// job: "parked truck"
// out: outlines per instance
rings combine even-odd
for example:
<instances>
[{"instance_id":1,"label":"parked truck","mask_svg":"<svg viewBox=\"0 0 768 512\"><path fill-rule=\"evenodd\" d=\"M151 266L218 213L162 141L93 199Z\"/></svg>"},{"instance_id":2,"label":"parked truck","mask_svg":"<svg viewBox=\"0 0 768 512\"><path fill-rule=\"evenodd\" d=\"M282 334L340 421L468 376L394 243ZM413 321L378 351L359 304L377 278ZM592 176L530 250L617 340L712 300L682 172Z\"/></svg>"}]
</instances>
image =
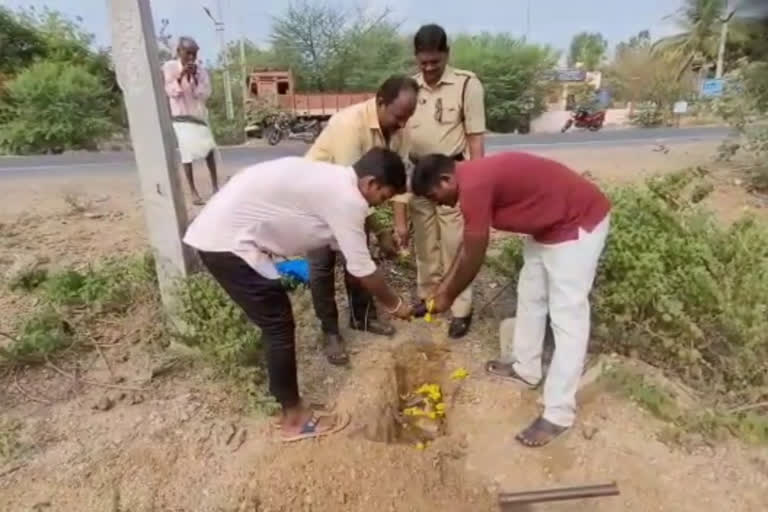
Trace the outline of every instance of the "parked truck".
<instances>
[{"instance_id":1,"label":"parked truck","mask_svg":"<svg viewBox=\"0 0 768 512\"><path fill-rule=\"evenodd\" d=\"M295 83L291 71L268 69L260 69L251 73L248 79L249 96L247 100L248 114L246 132L252 135L260 135L271 144L276 144L285 139L303 140L308 143L312 143L330 117L341 109L354 104L365 101L374 96L374 92L354 93L295 93Z\"/></svg>"}]
</instances>

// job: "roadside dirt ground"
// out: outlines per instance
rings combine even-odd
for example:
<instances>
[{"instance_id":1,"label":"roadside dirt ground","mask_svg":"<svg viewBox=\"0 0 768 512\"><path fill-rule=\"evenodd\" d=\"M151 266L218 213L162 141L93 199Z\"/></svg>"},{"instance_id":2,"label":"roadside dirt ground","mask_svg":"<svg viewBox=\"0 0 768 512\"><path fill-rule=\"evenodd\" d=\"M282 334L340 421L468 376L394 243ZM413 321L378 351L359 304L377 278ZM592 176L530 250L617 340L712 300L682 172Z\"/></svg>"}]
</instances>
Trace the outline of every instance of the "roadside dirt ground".
<instances>
[{"instance_id":1,"label":"roadside dirt ground","mask_svg":"<svg viewBox=\"0 0 768 512\"><path fill-rule=\"evenodd\" d=\"M353 358L348 370L327 365L316 344L316 330L307 293L294 295L295 316L300 319L299 346L300 382L307 399L351 414L352 422L343 433L320 441L281 445L271 418L245 413L231 391L204 366L179 348L162 350L150 342L157 313L140 306L100 333L104 356L96 352L82 354L77 374L74 361L62 360L57 367L18 372L0 377L0 425L18 424L19 456L6 463L0 457L0 511L108 511L112 512L187 511L317 511L475 512L496 510L496 492L616 481L622 493L619 497L542 506L533 511L708 511L763 512L768 502L768 449L735 442L670 445L659 440L665 425L630 402L593 385L581 393L579 422L567 435L541 450L522 448L513 436L537 414L539 395L484 376L483 362L498 354L498 320L513 313L497 306L478 319L469 338L457 344L446 339L446 324L398 323L399 334L391 340L348 334ZM135 253L145 248L144 224L135 176L5 180L0 185L0 272L30 256L51 266L80 265L107 256ZM542 152L606 183L627 184L656 173L709 164L716 144L700 143L659 148L653 145L606 149L584 148ZM404 381L432 380L443 384L447 409L446 434L423 450L391 438L387 413ZM710 203L725 219L760 206L731 179L723 179ZM0 332L12 330L16 316L33 307L32 299L0 289ZM456 383L447 376L457 368L466 368L470 377ZM171 372L157 372L170 357L176 363ZM87 382L115 382L112 373L120 377L112 387L94 386ZM490 283L477 302L488 296L499 283ZM439 361L426 373L422 361ZM198 183L208 183L202 171Z\"/></svg>"}]
</instances>

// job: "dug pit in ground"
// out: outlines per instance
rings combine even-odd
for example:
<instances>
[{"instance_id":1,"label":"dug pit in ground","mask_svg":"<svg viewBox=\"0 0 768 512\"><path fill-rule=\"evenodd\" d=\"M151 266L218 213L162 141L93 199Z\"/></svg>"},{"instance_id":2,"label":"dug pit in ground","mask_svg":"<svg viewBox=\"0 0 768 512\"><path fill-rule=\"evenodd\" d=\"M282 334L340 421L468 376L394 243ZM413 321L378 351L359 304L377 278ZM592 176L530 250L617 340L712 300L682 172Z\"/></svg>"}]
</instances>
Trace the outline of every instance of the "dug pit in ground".
<instances>
[{"instance_id":1,"label":"dug pit in ground","mask_svg":"<svg viewBox=\"0 0 768 512\"><path fill-rule=\"evenodd\" d=\"M354 359L354 372L338 395L333 409L351 414L351 422L346 430L325 440L280 447L270 456L253 465L270 469L256 472L251 476L248 494L261 506L257 510L349 510L414 511L441 510L447 512L470 512L495 509L495 493L489 491L485 479L471 477L466 473L463 449L458 439L452 437L440 420L437 431L406 429L399 420L414 391L425 384L439 386L447 417L458 382L450 380L449 351L439 345L409 341L400 344L394 341L371 346ZM435 439L428 444L424 450L417 449L417 442ZM295 481L285 481L286 474L296 475Z\"/></svg>"},{"instance_id":2,"label":"dug pit in ground","mask_svg":"<svg viewBox=\"0 0 768 512\"><path fill-rule=\"evenodd\" d=\"M448 350L433 343L416 341L393 346L392 350L377 352L370 364L362 373L366 376L366 385L349 385L341 392L337 402L342 410L348 410L353 413L349 431L351 436L360 436L370 441L388 443L401 442L415 444L430 442L446 434L445 417L447 413L447 407L455 393L457 384L449 378L449 370L446 366Z\"/></svg>"}]
</instances>

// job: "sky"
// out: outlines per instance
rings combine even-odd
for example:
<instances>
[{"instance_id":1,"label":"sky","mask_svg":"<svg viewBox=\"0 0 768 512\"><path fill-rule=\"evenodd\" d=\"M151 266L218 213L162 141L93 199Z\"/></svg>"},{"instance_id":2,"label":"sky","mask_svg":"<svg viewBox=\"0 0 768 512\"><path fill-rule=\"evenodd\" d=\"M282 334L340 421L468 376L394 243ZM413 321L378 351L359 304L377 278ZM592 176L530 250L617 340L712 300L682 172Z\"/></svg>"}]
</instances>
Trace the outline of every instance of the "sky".
<instances>
[{"instance_id":1,"label":"sky","mask_svg":"<svg viewBox=\"0 0 768 512\"><path fill-rule=\"evenodd\" d=\"M548 44L562 50L566 50L573 35L582 31L599 31L608 39L611 48L642 30L649 29L653 39L676 33L674 22L664 18L676 12L682 0L646 0L640 3L623 0L327 0L331 5L364 6L375 11L384 7L391 7L393 19L400 20L404 31L414 30L423 23L437 23L443 26L449 34L461 31L505 31L520 36L526 35L528 23L527 9L530 4L530 41ZM267 44L271 19L283 11L290 0L151 0L155 26L159 27L161 18L168 18L170 23L168 32L174 36L189 35L196 38L201 47L201 57L207 60L216 56L218 45L212 21L204 13L202 7L207 5L216 14L217 3L221 3L227 40L245 36L260 44ZM95 34L98 46L107 46L111 43L107 11L108 0L2 0L2 5L11 7L46 6L73 16L81 16L86 28Z\"/></svg>"}]
</instances>

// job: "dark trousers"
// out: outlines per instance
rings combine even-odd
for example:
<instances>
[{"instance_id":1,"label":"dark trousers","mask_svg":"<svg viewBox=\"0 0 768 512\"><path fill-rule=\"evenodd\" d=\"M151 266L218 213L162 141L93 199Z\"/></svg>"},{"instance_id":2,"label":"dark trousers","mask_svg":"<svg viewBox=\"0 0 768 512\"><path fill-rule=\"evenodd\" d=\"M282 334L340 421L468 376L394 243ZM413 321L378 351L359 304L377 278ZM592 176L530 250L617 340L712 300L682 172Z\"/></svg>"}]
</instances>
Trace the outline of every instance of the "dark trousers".
<instances>
[{"instance_id":1,"label":"dark trousers","mask_svg":"<svg viewBox=\"0 0 768 512\"><path fill-rule=\"evenodd\" d=\"M295 346L295 326L290 299L280 280L264 278L243 260L231 252L199 252L202 262L235 303L241 307L251 321L261 329L263 342L266 352L266 359L270 391L284 409L296 406L300 401L297 378L297 368Z\"/></svg>"},{"instance_id":2,"label":"dark trousers","mask_svg":"<svg viewBox=\"0 0 768 512\"><path fill-rule=\"evenodd\" d=\"M310 268L310 286L315 313L321 324L323 332L329 334L339 334L339 328L338 311L335 298L335 271L337 259L344 266L346 261L341 253L333 250L329 247L309 251L308 257ZM350 313L350 323L357 327L364 328L367 321L377 319L375 304L372 297L359 281L348 273L345 268L344 275Z\"/></svg>"}]
</instances>

